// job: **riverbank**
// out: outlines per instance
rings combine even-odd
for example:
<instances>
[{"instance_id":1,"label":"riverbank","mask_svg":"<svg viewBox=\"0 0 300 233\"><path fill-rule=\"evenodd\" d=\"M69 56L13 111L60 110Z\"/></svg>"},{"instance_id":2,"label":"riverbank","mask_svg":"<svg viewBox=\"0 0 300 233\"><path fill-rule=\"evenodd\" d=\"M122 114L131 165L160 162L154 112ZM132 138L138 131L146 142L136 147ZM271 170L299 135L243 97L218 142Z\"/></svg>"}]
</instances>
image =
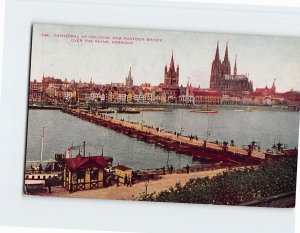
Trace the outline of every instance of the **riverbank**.
<instances>
[{"instance_id":1,"label":"riverbank","mask_svg":"<svg viewBox=\"0 0 300 233\"><path fill-rule=\"evenodd\" d=\"M47 196L60 197L85 198L103 199L122 200L137 200L141 194L145 193L146 187L145 182L139 182L130 187L122 185L118 187L115 185L110 187L91 190L78 191L70 194L67 190L61 187L52 188L52 193L44 192L37 195ZM160 192L168 189L175 186L177 182L184 186L189 179L194 178L212 177L227 170L225 169L218 169L216 170L204 171L196 172L188 174L169 174L161 176L161 179L157 180L150 180L147 186L147 193Z\"/></svg>"},{"instance_id":2,"label":"riverbank","mask_svg":"<svg viewBox=\"0 0 300 233\"><path fill-rule=\"evenodd\" d=\"M169 110L174 109L206 109L206 105L200 105L178 104L157 104L143 103L145 104L137 103L99 103L89 103L91 104L77 105L72 105L71 108L77 108L79 107L84 109L88 109L91 107L103 107L103 106L115 108L125 107L132 108L137 108L141 109L145 108L156 109L165 109ZM291 112L295 112L294 108L290 108L287 106L271 106L249 105L215 105L211 108L219 110L235 110L248 112L267 111L278 111ZM37 109L54 110L63 109L67 105L51 105L37 104L29 105L29 109Z\"/></svg>"}]
</instances>

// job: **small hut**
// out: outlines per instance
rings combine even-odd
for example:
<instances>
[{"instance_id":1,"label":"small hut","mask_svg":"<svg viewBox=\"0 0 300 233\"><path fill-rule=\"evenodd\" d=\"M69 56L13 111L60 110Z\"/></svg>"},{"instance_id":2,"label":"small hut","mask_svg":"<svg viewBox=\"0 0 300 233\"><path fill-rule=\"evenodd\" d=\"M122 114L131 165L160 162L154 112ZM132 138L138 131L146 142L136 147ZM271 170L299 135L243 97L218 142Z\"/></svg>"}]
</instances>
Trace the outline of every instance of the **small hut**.
<instances>
[{"instance_id":1,"label":"small hut","mask_svg":"<svg viewBox=\"0 0 300 233\"><path fill-rule=\"evenodd\" d=\"M117 165L119 166L114 167L116 176L120 177L119 178L120 183L125 183L125 176L131 180L132 180L132 169L126 166L122 165Z\"/></svg>"},{"instance_id":2,"label":"small hut","mask_svg":"<svg viewBox=\"0 0 300 233\"><path fill-rule=\"evenodd\" d=\"M79 154L76 157L64 159L64 175L63 184L66 189L71 192L88 189L95 189L103 187L104 169L112 165L111 164L113 159L110 157L105 157L101 155L99 156L93 156L85 157Z\"/></svg>"}]
</instances>

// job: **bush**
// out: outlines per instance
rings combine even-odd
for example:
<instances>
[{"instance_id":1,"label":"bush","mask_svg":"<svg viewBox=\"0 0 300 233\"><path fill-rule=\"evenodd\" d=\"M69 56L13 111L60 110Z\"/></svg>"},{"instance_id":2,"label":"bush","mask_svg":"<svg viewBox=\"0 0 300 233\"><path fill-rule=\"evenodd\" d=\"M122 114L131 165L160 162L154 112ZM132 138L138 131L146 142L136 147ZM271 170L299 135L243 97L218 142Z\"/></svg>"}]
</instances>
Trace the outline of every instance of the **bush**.
<instances>
[{"instance_id":1,"label":"bush","mask_svg":"<svg viewBox=\"0 0 300 233\"><path fill-rule=\"evenodd\" d=\"M231 171L227 171L215 176L211 179L207 177L203 178L190 179L184 186L178 183L174 187L156 194L155 192L147 195L144 194L140 196L139 200L144 201L170 202L189 203L214 204L230 205L234 205L249 201L259 197L266 197L294 190L296 189L297 158L287 158L284 159L265 163L257 167L249 167L242 169L235 169Z\"/></svg>"}]
</instances>

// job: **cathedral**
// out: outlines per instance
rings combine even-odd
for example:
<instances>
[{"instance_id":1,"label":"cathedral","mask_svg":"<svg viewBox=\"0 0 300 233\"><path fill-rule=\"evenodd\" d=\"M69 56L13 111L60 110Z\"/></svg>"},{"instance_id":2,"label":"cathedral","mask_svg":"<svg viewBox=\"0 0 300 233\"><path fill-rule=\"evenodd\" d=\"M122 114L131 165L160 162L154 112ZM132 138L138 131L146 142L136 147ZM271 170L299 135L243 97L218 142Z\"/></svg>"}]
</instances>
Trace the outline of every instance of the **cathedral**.
<instances>
[{"instance_id":1,"label":"cathedral","mask_svg":"<svg viewBox=\"0 0 300 233\"><path fill-rule=\"evenodd\" d=\"M234 68L233 71L233 75L231 72L231 65L229 60L228 49L228 44L227 42L224 58L222 62L219 55L219 45L217 42L217 46L214 60L213 60L212 64L210 80L210 88L219 92L226 95L235 94L253 93L253 85L252 81L250 81L248 76L243 74L237 75L237 57L236 55Z\"/></svg>"}]
</instances>

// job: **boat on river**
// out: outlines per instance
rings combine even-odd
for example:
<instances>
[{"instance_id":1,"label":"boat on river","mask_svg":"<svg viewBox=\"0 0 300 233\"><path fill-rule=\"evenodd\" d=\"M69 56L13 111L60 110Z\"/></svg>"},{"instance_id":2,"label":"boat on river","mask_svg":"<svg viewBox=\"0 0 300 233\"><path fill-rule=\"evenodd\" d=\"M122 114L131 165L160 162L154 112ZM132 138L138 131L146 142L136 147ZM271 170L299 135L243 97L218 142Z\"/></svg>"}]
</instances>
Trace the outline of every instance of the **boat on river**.
<instances>
[{"instance_id":1,"label":"boat on river","mask_svg":"<svg viewBox=\"0 0 300 233\"><path fill-rule=\"evenodd\" d=\"M209 110L208 105L206 105L206 109L194 109L190 110L190 112L197 113L203 113L210 114L214 114L219 112L219 110L215 109L210 109Z\"/></svg>"},{"instance_id":2,"label":"boat on river","mask_svg":"<svg viewBox=\"0 0 300 233\"><path fill-rule=\"evenodd\" d=\"M190 112L197 113L213 113L211 114L216 113L220 112L217 110L212 110L206 109L208 110L190 110Z\"/></svg>"},{"instance_id":3,"label":"boat on river","mask_svg":"<svg viewBox=\"0 0 300 233\"><path fill-rule=\"evenodd\" d=\"M121 113L134 114L138 114L141 112L139 110L131 108L124 108L122 107L118 109L117 112L117 113Z\"/></svg>"},{"instance_id":4,"label":"boat on river","mask_svg":"<svg viewBox=\"0 0 300 233\"><path fill-rule=\"evenodd\" d=\"M146 111L161 112L171 112L172 110L171 109L163 108L141 108L138 110L142 111Z\"/></svg>"}]
</instances>

